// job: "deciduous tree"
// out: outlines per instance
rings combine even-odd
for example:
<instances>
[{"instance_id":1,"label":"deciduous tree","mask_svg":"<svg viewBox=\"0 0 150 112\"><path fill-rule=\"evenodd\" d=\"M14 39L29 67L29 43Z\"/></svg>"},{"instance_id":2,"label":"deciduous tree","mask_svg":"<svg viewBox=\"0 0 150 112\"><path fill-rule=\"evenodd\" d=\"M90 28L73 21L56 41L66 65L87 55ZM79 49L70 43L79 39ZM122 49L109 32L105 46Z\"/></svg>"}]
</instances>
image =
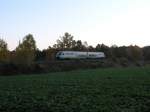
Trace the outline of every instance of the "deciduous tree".
<instances>
[{"instance_id":1,"label":"deciduous tree","mask_svg":"<svg viewBox=\"0 0 150 112\"><path fill-rule=\"evenodd\" d=\"M33 62L35 58L36 44L36 43L32 35L30 34L26 35L23 39L23 42L21 43L19 43L19 45L16 49L16 62L17 64L21 64L26 66L30 66Z\"/></svg>"},{"instance_id":2,"label":"deciduous tree","mask_svg":"<svg viewBox=\"0 0 150 112\"><path fill-rule=\"evenodd\" d=\"M128 47L127 50L127 54L129 59L133 61L137 61L142 59L142 54L143 56L142 49L141 48L135 45L136 46L132 46L132 45Z\"/></svg>"},{"instance_id":3,"label":"deciduous tree","mask_svg":"<svg viewBox=\"0 0 150 112\"><path fill-rule=\"evenodd\" d=\"M0 39L0 62L8 62L9 60L9 54L7 44L3 39Z\"/></svg>"},{"instance_id":4,"label":"deciduous tree","mask_svg":"<svg viewBox=\"0 0 150 112\"><path fill-rule=\"evenodd\" d=\"M74 47L75 41L73 40L73 36L70 34L66 32L64 35L65 36L59 37L61 38L57 40L57 44L54 46L57 47L59 49L64 49L62 50L66 49L70 49Z\"/></svg>"}]
</instances>

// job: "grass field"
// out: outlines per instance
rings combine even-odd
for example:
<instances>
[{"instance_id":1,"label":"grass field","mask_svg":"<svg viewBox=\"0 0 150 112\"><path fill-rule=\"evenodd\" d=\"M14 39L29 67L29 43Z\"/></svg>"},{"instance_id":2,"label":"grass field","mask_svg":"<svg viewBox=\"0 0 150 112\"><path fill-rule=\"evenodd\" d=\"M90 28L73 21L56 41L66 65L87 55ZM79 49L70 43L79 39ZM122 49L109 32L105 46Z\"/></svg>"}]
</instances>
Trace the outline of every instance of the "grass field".
<instances>
[{"instance_id":1,"label":"grass field","mask_svg":"<svg viewBox=\"0 0 150 112\"><path fill-rule=\"evenodd\" d=\"M120 68L116 69L116 68L105 69L85 70L81 70L68 72L54 73L37 75L9 76L6 77L2 76L0 78L0 112L150 112L150 70L149 66L144 68Z\"/></svg>"}]
</instances>

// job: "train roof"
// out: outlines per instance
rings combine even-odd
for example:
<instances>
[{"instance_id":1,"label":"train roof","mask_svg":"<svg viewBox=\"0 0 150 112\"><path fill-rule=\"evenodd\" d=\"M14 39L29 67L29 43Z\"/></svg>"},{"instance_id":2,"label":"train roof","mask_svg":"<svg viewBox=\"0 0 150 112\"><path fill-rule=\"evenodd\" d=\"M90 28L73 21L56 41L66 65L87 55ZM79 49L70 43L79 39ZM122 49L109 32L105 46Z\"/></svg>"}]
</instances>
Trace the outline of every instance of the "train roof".
<instances>
[{"instance_id":1,"label":"train roof","mask_svg":"<svg viewBox=\"0 0 150 112\"><path fill-rule=\"evenodd\" d=\"M96 52L84 51L58 51L61 52L83 52L96 53L104 53L102 52Z\"/></svg>"}]
</instances>

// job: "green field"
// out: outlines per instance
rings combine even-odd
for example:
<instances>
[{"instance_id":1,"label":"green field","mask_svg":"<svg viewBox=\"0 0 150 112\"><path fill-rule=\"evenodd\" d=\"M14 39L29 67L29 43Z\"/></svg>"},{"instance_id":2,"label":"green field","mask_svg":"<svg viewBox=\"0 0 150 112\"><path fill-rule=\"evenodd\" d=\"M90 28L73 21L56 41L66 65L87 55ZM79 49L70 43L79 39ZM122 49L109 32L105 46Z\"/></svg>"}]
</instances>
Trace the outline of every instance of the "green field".
<instances>
[{"instance_id":1,"label":"green field","mask_svg":"<svg viewBox=\"0 0 150 112\"><path fill-rule=\"evenodd\" d=\"M150 70L149 66L144 68L114 68L106 69L84 70L73 71L69 72L53 73L37 75L31 75L9 76L0 76L0 112L150 112Z\"/></svg>"}]
</instances>

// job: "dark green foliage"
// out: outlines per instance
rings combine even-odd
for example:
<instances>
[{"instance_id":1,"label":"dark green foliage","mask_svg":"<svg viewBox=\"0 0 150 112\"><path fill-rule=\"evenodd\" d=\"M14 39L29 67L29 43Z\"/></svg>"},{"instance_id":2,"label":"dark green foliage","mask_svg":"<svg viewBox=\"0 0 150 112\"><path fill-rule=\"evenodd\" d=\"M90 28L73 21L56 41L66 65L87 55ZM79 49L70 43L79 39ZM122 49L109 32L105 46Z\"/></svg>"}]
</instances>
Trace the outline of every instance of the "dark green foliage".
<instances>
[{"instance_id":1,"label":"dark green foliage","mask_svg":"<svg viewBox=\"0 0 150 112\"><path fill-rule=\"evenodd\" d=\"M35 60L36 62L40 61L44 61L46 58L46 50L40 51L41 50L36 50L35 53Z\"/></svg>"},{"instance_id":2,"label":"dark green foliage","mask_svg":"<svg viewBox=\"0 0 150 112\"><path fill-rule=\"evenodd\" d=\"M119 65L120 65L124 67L130 66L129 65L129 60L127 58L121 57L122 58L118 58L119 63L118 61Z\"/></svg>"},{"instance_id":3,"label":"dark green foliage","mask_svg":"<svg viewBox=\"0 0 150 112\"><path fill-rule=\"evenodd\" d=\"M112 56L112 54L110 48L104 44L98 44L95 49L96 49L96 51L104 52L106 56L106 58L111 58Z\"/></svg>"},{"instance_id":4,"label":"dark green foliage","mask_svg":"<svg viewBox=\"0 0 150 112\"><path fill-rule=\"evenodd\" d=\"M87 49L83 44L81 40L78 40L77 39L76 44L73 48L73 50L78 51L86 51Z\"/></svg>"},{"instance_id":5,"label":"dark green foliage","mask_svg":"<svg viewBox=\"0 0 150 112\"><path fill-rule=\"evenodd\" d=\"M143 52L144 60L146 61L150 61L150 46L147 46L143 48Z\"/></svg>"},{"instance_id":6,"label":"dark green foliage","mask_svg":"<svg viewBox=\"0 0 150 112\"><path fill-rule=\"evenodd\" d=\"M111 49L113 57L118 58L123 58L121 57L125 58L128 58L127 53L127 47L123 46L117 47L119 46L113 46L109 49Z\"/></svg>"},{"instance_id":7,"label":"dark green foliage","mask_svg":"<svg viewBox=\"0 0 150 112\"><path fill-rule=\"evenodd\" d=\"M84 71L82 70L69 72L55 73L36 75L24 76L20 76L0 77L0 112L149 112L150 108L150 78L149 73L150 75L150 70L149 66L144 68L132 68L116 69L112 68L108 69L104 69L88 70Z\"/></svg>"},{"instance_id":8,"label":"dark green foliage","mask_svg":"<svg viewBox=\"0 0 150 112\"><path fill-rule=\"evenodd\" d=\"M56 48L64 50L65 49L70 49L74 47L75 45L75 41L73 40L73 36L67 32L63 35L65 36L59 37L61 38L57 40L57 44L55 44L55 46Z\"/></svg>"},{"instance_id":9,"label":"dark green foliage","mask_svg":"<svg viewBox=\"0 0 150 112\"><path fill-rule=\"evenodd\" d=\"M7 45L7 43L2 39L0 39L0 51L5 51L6 50L7 51L8 50Z\"/></svg>"},{"instance_id":10,"label":"dark green foliage","mask_svg":"<svg viewBox=\"0 0 150 112\"><path fill-rule=\"evenodd\" d=\"M136 46L132 46L132 45L128 47L127 50L127 57L128 55L129 60L134 61L141 60L143 55L142 50L141 48L135 45Z\"/></svg>"}]
</instances>

